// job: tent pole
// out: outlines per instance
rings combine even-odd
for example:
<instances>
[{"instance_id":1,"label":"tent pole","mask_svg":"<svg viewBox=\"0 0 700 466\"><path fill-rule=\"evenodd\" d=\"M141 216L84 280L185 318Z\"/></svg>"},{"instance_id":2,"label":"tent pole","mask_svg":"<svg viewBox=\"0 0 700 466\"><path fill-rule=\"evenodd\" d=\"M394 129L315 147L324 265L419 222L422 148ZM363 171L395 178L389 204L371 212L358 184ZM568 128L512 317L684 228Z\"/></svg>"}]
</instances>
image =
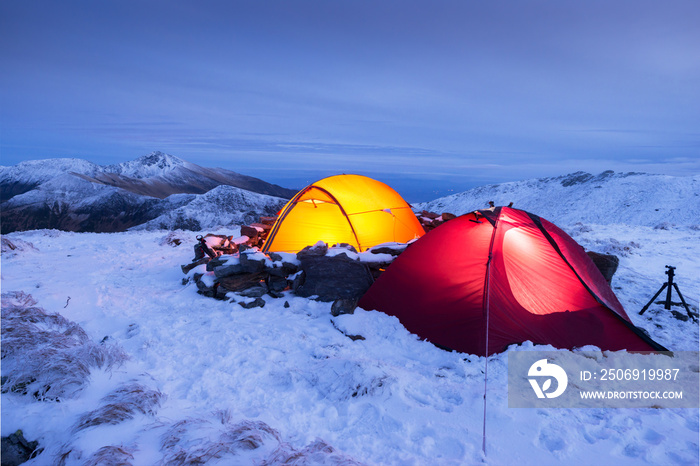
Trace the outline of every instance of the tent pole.
<instances>
[{"instance_id":1,"label":"tent pole","mask_svg":"<svg viewBox=\"0 0 700 466\"><path fill-rule=\"evenodd\" d=\"M493 230L489 248L488 260L486 266L485 289L484 305L485 319L485 349L484 390L484 394L483 398L484 402L482 441L482 451L486 457L486 408L488 363L489 349L489 325L490 311L489 307L490 285L490 271L493 249L498 221L498 217L497 216L493 224ZM499 217L500 215L500 208L499 210Z\"/></svg>"},{"instance_id":2,"label":"tent pole","mask_svg":"<svg viewBox=\"0 0 700 466\"><path fill-rule=\"evenodd\" d=\"M489 292L488 290L490 274L490 267L491 257L489 256L487 267L487 276L485 304L486 310L486 318L485 353L484 383L483 408L483 419L482 442L482 451L486 457L486 422L487 390L488 359L488 345L489 323Z\"/></svg>"}]
</instances>

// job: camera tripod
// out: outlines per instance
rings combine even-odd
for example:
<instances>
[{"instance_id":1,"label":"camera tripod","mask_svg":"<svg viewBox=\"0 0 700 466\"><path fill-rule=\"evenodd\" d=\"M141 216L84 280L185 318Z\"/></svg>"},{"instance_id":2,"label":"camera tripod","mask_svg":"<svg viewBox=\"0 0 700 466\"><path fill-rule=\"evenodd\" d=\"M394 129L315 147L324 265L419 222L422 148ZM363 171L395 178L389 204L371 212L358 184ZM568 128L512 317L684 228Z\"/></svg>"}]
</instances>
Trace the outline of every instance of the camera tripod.
<instances>
[{"instance_id":1,"label":"camera tripod","mask_svg":"<svg viewBox=\"0 0 700 466\"><path fill-rule=\"evenodd\" d=\"M691 311L684 299L677 284L673 281L676 267L667 265L665 266L668 270L664 272L668 277L668 281L662 285L658 291L646 305L642 309L639 313L641 316L662 292L665 288L667 291L665 301L660 301L656 304L664 304L664 308L667 310L671 310L671 305L683 305L688 315L693 321L697 320L695 316ZM675 289L681 299L681 303L673 302L671 301L672 288Z\"/></svg>"}]
</instances>

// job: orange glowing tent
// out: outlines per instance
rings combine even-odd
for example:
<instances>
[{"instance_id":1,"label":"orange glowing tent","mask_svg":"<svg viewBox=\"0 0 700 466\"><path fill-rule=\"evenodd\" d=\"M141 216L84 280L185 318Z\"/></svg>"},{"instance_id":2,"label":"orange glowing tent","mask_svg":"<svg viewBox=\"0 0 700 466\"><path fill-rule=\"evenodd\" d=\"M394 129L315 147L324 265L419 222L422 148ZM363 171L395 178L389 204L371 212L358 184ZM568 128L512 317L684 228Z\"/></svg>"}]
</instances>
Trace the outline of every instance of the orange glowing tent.
<instances>
[{"instance_id":1,"label":"orange glowing tent","mask_svg":"<svg viewBox=\"0 0 700 466\"><path fill-rule=\"evenodd\" d=\"M329 244L348 243L361 252L378 244L389 242L406 242L421 236L425 233L408 204L398 193L386 184L364 176L343 174L321 179L298 192L282 209L262 248L262 252L297 252L307 246L322 241Z\"/></svg>"}]
</instances>

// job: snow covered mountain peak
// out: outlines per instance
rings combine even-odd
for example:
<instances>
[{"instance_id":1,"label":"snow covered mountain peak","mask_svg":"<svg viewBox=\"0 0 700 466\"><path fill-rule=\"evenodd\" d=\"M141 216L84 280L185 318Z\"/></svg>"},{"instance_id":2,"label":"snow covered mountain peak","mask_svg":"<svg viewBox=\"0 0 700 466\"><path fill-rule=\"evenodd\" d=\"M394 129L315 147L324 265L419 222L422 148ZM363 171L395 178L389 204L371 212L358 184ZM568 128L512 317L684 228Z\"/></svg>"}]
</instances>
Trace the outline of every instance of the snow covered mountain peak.
<instances>
[{"instance_id":1,"label":"snow covered mountain peak","mask_svg":"<svg viewBox=\"0 0 700 466\"><path fill-rule=\"evenodd\" d=\"M174 156L159 151L155 151L150 154L138 158L132 161L122 163L114 165L107 166L105 170L109 172L132 178L141 179L161 176L182 167L186 168L187 162Z\"/></svg>"},{"instance_id":2,"label":"snow covered mountain peak","mask_svg":"<svg viewBox=\"0 0 700 466\"><path fill-rule=\"evenodd\" d=\"M72 172L92 176L100 172L102 169L99 165L82 159L72 158L57 158L53 159L45 159L24 161L14 166L6 166L0 167L0 182L11 179L15 181L19 180L46 181L54 177L67 172Z\"/></svg>"}]
</instances>

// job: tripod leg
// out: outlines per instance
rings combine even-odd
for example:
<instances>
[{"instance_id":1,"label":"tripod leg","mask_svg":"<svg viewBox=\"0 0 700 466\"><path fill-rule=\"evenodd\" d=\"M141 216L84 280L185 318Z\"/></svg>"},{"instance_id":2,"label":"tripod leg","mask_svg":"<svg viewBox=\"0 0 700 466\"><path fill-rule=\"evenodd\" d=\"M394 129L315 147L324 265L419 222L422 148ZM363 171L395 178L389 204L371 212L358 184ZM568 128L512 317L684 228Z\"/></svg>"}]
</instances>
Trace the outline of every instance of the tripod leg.
<instances>
[{"instance_id":1,"label":"tripod leg","mask_svg":"<svg viewBox=\"0 0 700 466\"><path fill-rule=\"evenodd\" d=\"M671 309L672 297L671 299L672 293L672 286L676 284L672 282L672 278L669 278L665 303L664 304L664 309L669 310Z\"/></svg>"},{"instance_id":2,"label":"tripod leg","mask_svg":"<svg viewBox=\"0 0 700 466\"><path fill-rule=\"evenodd\" d=\"M689 317L695 321L696 320L697 320L693 314L692 314L679 289L678 285L674 282L673 286L677 292L680 298L683 305L684 306Z\"/></svg>"},{"instance_id":3,"label":"tripod leg","mask_svg":"<svg viewBox=\"0 0 700 466\"><path fill-rule=\"evenodd\" d=\"M639 313L639 315L642 315L648 308L653 302L661 293L668 285L668 283L664 283L660 289L658 291L652 298L642 309Z\"/></svg>"}]
</instances>

